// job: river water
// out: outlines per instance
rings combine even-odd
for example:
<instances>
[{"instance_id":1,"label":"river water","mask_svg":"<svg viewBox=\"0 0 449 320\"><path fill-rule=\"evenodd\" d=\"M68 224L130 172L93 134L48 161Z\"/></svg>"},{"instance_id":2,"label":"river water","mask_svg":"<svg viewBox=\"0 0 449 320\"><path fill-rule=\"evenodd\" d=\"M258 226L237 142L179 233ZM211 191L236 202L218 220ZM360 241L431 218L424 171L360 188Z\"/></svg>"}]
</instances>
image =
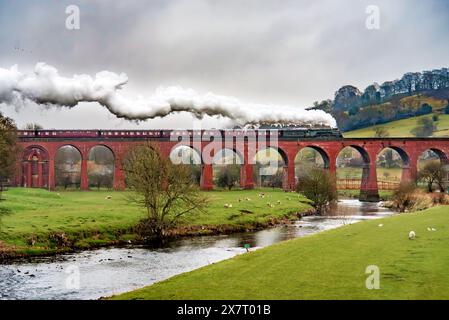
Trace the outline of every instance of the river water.
<instances>
[{"instance_id":1,"label":"river water","mask_svg":"<svg viewBox=\"0 0 449 320\"><path fill-rule=\"evenodd\" d=\"M362 220L379 218L393 213L376 203L363 203L356 200L341 200L330 216L323 217L307 216L290 225L271 228L261 231L218 236L207 236L187 238L172 241L160 248L132 247L106 248L63 255L56 258L38 258L27 261L16 262L8 265L0 265L0 299L93 299L133 290L206 265L246 252L245 244L249 244L252 250L270 245L282 241L303 236L338 227L345 224L357 222Z\"/></svg>"}]
</instances>

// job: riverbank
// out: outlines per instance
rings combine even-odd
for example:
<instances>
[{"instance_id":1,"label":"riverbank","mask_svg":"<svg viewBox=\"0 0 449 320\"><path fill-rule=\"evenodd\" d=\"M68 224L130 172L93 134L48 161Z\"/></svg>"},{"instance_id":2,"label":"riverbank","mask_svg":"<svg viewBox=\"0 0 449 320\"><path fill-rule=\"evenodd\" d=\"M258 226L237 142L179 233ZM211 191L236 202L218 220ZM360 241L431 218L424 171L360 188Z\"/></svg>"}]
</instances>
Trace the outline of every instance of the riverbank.
<instances>
[{"instance_id":1,"label":"riverbank","mask_svg":"<svg viewBox=\"0 0 449 320\"><path fill-rule=\"evenodd\" d=\"M51 192L39 189L13 188L3 194L5 201L0 202L1 221L0 228L0 262L14 258L56 254L104 246L126 244L139 244L139 239L133 231L134 226L144 215L144 211L128 200L129 192L103 191L79 192L75 191L61 192ZM205 213L192 215L183 219L175 229L170 231L170 237L218 234L255 230L292 220L311 209L307 199L295 193L286 193L281 190L257 190L213 191L204 193L210 200ZM225 203L232 204L232 208L224 208ZM263 192L264 198L258 196Z\"/></svg>"},{"instance_id":2,"label":"riverbank","mask_svg":"<svg viewBox=\"0 0 449 320\"><path fill-rule=\"evenodd\" d=\"M386 218L361 222L302 238L283 242L193 271L179 275L145 288L113 297L113 299L316 299L448 299L449 275L447 271L449 232L449 206L439 206L420 212L397 215ZM367 267L372 265L377 266L380 272L380 289L368 290L365 285L368 276L365 272ZM416 234L415 240L408 240L408 234L412 229Z\"/></svg>"}]
</instances>

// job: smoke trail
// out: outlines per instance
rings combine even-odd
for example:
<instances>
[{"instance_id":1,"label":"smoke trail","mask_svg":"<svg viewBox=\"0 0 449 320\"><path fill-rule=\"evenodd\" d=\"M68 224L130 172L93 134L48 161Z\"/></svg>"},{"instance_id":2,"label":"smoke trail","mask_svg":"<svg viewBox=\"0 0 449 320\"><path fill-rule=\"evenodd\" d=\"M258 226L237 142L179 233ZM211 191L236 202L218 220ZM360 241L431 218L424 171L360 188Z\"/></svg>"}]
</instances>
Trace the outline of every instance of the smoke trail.
<instances>
[{"instance_id":1,"label":"smoke trail","mask_svg":"<svg viewBox=\"0 0 449 320\"><path fill-rule=\"evenodd\" d=\"M180 87L160 87L149 97L130 98L120 93L120 89L129 81L125 73L118 74L107 71L98 72L94 78L88 75L75 75L70 78L60 76L56 68L44 63L37 63L33 73L25 74L19 72L18 67L14 66L9 69L0 68L0 103L18 106L24 105L28 101L32 101L38 104L70 107L74 107L80 102L97 102L106 108L117 117L132 120L143 120L166 116L170 114L184 111L193 114L197 119L206 116L220 116L232 119L236 125L259 124L267 123L271 124L290 125L336 126L336 122L330 114L317 110L307 110L297 107L244 103L235 98L218 95L212 93L200 94L193 90Z\"/></svg>"}]
</instances>

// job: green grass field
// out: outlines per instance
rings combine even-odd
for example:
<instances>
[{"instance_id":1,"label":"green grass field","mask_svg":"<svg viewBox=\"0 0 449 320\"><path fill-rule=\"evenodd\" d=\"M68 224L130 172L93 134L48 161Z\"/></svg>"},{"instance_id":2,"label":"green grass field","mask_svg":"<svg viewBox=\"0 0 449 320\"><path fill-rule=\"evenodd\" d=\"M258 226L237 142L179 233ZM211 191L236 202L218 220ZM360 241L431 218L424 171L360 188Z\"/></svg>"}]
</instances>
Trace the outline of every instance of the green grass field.
<instances>
[{"instance_id":1,"label":"green grass field","mask_svg":"<svg viewBox=\"0 0 449 320\"><path fill-rule=\"evenodd\" d=\"M115 241L133 239L132 228L144 215L144 211L128 201L127 192L98 191L82 192L78 191L68 192L51 192L39 189L13 188L3 194L4 201L0 202L1 223L0 228L0 244L17 247L15 249L30 253L50 250L52 245L49 241L49 234L63 232L76 243L76 247L88 247L92 245L108 244ZM268 190L251 190L221 191L203 192L209 200L206 212L189 216L180 222L180 227L204 229L204 234L212 229L223 228L228 230L249 228L263 225L276 218L280 219L310 209L306 199L296 194L270 189ZM227 209L223 208L225 203L231 203L233 207ZM37 239L33 247L29 246L30 239ZM262 199L257 195L263 191L267 196ZM237 201L249 197L251 201ZM266 202L271 202L275 207L269 207ZM112 199L105 199L110 195ZM243 214L240 210L246 210Z\"/></svg>"},{"instance_id":2,"label":"green grass field","mask_svg":"<svg viewBox=\"0 0 449 320\"><path fill-rule=\"evenodd\" d=\"M298 239L284 242L195 270L191 272L182 274L142 289L114 297L116 299L307 299L449 299L449 273L447 269L449 262L449 207L437 207L417 213L403 214L382 219L362 222ZM368 276L365 272L368 265L377 265L380 271L380 290L368 290L365 285ZM416 231L416 238L409 241L408 236L410 230ZM428 227L436 228L436 231L427 231Z\"/></svg>"},{"instance_id":3,"label":"green grass field","mask_svg":"<svg viewBox=\"0 0 449 320\"><path fill-rule=\"evenodd\" d=\"M390 137L414 137L411 131L418 125L418 120L423 117L429 117L432 115L424 115L426 116L415 117L394 121L379 125L375 126L366 127L358 130L350 131L343 133L345 138L371 137L375 137L375 128L380 127L387 129ZM449 137L449 115L441 114L439 116L439 120L435 122L436 126L436 130L434 132L433 137Z\"/></svg>"}]
</instances>

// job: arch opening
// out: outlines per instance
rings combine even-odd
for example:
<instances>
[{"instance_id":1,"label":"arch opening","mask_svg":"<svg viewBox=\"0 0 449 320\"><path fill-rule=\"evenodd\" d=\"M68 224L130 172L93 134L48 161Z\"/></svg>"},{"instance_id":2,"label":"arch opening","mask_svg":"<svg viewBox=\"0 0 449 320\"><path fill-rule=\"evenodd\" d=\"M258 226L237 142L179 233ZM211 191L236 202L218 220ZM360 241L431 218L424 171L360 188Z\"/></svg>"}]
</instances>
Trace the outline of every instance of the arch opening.
<instances>
[{"instance_id":1,"label":"arch opening","mask_svg":"<svg viewBox=\"0 0 449 320\"><path fill-rule=\"evenodd\" d=\"M268 147L268 148L257 151L254 157L253 175L253 179L257 187L283 188L287 182L287 157L281 149L272 147Z\"/></svg>"},{"instance_id":2,"label":"arch opening","mask_svg":"<svg viewBox=\"0 0 449 320\"><path fill-rule=\"evenodd\" d=\"M295 159L295 173L296 183L313 168L325 169L329 169L330 161L329 157L326 152L322 149L318 147L310 146L303 148L296 154Z\"/></svg>"},{"instance_id":3,"label":"arch opening","mask_svg":"<svg viewBox=\"0 0 449 320\"><path fill-rule=\"evenodd\" d=\"M201 167L202 163L200 153L195 149L189 146L179 146L172 149L170 153L170 160L173 164L178 165L182 164L185 165L189 165L191 169L192 173L192 180L195 184L200 185L201 177Z\"/></svg>"},{"instance_id":4,"label":"arch opening","mask_svg":"<svg viewBox=\"0 0 449 320\"><path fill-rule=\"evenodd\" d=\"M22 155L21 168L21 173L20 184L22 187L41 188L48 188L49 166L49 156L47 151L41 147L36 146L32 146L25 149Z\"/></svg>"},{"instance_id":5,"label":"arch opening","mask_svg":"<svg viewBox=\"0 0 449 320\"><path fill-rule=\"evenodd\" d=\"M112 150L105 146L99 145L90 149L88 157L87 169L88 179L88 185L90 189L95 189L99 190L103 188L108 189L112 189L113 185L114 175L115 162L115 158Z\"/></svg>"},{"instance_id":6,"label":"arch opening","mask_svg":"<svg viewBox=\"0 0 449 320\"><path fill-rule=\"evenodd\" d=\"M81 153L78 149L70 145L66 145L59 148L56 153L55 160L55 184L56 188L71 189L80 189L81 179L81 162L82 160Z\"/></svg>"},{"instance_id":7,"label":"arch opening","mask_svg":"<svg viewBox=\"0 0 449 320\"><path fill-rule=\"evenodd\" d=\"M410 182L411 178L410 173L410 160L408 154L400 148L394 147L385 147L378 153L376 161L377 177L378 190L388 190L386 191L396 190L402 182Z\"/></svg>"},{"instance_id":8,"label":"arch opening","mask_svg":"<svg viewBox=\"0 0 449 320\"><path fill-rule=\"evenodd\" d=\"M213 167L212 165L214 183L217 187L230 190L235 187L242 186L241 172L242 168L243 160L242 156L239 153L232 149L224 148L219 151L214 155L213 160Z\"/></svg>"},{"instance_id":9,"label":"arch opening","mask_svg":"<svg viewBox=\"0 0 449 320\"><path fill-rule=\"evenodd\" d=\"M362 185L365 181L369 172L369 157L366 151L362 147L356 146L345 146L338 154L336 160L337 190L338 189L340 194L348 195L352 196L356 192L362 189Z\"/></svg>"}]
</instances>

